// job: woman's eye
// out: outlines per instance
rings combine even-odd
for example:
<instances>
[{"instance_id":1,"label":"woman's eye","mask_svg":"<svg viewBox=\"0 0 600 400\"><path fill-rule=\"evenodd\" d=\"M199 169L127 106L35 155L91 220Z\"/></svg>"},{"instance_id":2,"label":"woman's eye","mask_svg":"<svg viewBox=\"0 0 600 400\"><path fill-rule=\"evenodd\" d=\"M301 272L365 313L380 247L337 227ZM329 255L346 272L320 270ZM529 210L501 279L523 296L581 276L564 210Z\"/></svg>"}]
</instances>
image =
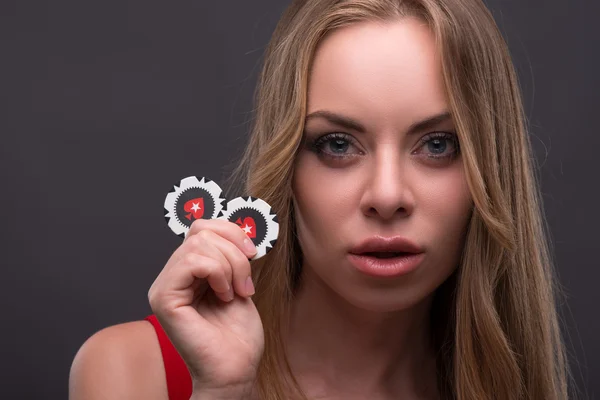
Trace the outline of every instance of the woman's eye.
<instances>
[{"instance_id":1,"label":"woman's eye","mask_svg":"<svg viewBox=\"0 0 600 400\"><path fill-rule=\"evenodd\" d=\"M453 158L459 154L459 147L456 135L449 133L441 132L437 132L426 136L421 140L421 146L419 147L418 152L424 152L428 158L440 159Z\"/></svg>"},{"instance_id":2,"label":"woman's eye","mask_svg":"<svg viewBox=\"0 0 600 400\"><path fill-rule=\"evenodd\" d=\"M328 150L329 150L333 153L340 154L344 154L348 149L350 145L350 143L344 139L336 139L332 140L329 140L327 143Z\"/></svg>"},{"instance_id":3,"label":"woman's eye","mask_svg":"<svg viewBox=\"0 0 600 400\"><path fill-rule=\"evenodd\" d=\"M354 143L354 139L349 135L342 133L329 133L318 138L312 143L311 147L317 154L327 156L333 158L339 158L348 157L360 154L360 152L356 147Z\"/></svg>"}]
</instances>

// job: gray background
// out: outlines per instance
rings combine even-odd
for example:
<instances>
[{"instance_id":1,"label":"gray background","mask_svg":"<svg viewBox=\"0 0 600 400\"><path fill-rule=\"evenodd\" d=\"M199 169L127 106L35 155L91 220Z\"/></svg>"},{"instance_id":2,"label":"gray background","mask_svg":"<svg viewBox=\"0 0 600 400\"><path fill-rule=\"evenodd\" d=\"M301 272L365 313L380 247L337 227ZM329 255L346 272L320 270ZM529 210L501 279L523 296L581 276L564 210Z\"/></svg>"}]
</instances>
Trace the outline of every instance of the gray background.
<instances>
[{"instance_id":1,"label":"gray background","mask_svg":"<svg viewBox=\"0 0 600 400\"><path fill-rule=\"evenodd\" d=\"M0 112L1 242L0 399L66 399L70 364L79 346L94 332L109 325L139 319L150 313L146 292L179 241L164 224L162 202L171 185L187 175L204 175L221 182L245 143L258 64L268 38L287 2L278 0L196 1L107 0L90 2L72 0L38 1L0 1ZM568 0L488 0L507 39L521 78L537 159L540 165L547 218L550 224L561 281L568 296L562 311L576 378L584 398L600 397L600 366L598 296L597 228L600 224L597 154L600 150L598 123L600 53L599 2Z\"/></svg>"}]
</instances>

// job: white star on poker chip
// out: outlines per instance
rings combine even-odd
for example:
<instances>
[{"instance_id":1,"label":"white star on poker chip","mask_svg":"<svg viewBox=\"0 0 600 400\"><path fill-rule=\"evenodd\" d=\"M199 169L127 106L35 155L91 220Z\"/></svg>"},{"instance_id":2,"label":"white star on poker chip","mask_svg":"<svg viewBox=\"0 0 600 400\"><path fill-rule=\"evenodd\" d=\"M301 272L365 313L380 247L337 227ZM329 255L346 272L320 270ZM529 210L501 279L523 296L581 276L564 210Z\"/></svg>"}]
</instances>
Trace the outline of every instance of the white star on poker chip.
<instances>
[{"instance_id":1,"label":"white star on poker chip","mask_svg":"<svg viewBox=\"0 0 600 400\"><path fill-rule=\"evenodd\" d=\"M243 227L242 228L246 234L251 234L252 232L252 227L247 225L246 225Z\"/></svg>"},{"instance_id":2,"label":"white star on poker chip","mask_svg":"<svg viewBox=\"0 0 600 400\"><path fill-rule=\"evenodd\" d=\"M199 205L199 203L193 203L193 206L190 208L195 212L196 212L202 208Z\"/></svg>"}]
</instances>

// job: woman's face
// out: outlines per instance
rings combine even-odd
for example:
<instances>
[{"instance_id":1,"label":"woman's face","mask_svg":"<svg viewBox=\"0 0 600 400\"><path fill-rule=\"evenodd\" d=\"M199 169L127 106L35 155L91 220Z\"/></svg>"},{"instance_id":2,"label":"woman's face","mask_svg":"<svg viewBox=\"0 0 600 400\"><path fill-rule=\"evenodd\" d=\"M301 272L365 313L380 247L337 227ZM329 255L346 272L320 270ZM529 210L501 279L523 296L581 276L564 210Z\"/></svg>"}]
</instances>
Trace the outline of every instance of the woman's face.
<instances>
[{"instance_id":1,"label":"woman's face","mask_svg":"<svg viewBox=\"0 0 600 400\"><path fill-rule=\"evenodd\" d=\"M465 177L454 124L451 118L443 84L441 69L432 34L419 19L407 18L389 23L362 22L333 32L321 44L317 51L310 77L304 143L296 162L293 185L298 238L303 252L305 277L313 278L349 302L363 309L386 311L405 309L425 299L455 270L461 254L466 226L470 217L472 201ZM406 239L419 247L423 254L410 257L410 263L403 254L402 239ZM371 247L361 246L370 241Z\"/></svg>"}]
</instances>

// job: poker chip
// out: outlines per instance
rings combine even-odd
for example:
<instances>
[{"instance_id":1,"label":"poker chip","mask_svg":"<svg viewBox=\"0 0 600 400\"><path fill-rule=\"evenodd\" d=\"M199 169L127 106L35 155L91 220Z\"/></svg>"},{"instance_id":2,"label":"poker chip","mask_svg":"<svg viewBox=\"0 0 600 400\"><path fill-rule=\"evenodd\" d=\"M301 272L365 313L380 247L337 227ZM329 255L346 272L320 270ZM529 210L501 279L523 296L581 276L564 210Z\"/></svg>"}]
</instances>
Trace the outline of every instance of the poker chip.
<instances>
[{"instance_id":1,"label":"poker chip","mask_svg":"<svg viewBox=\"0 0 600 400\"><path fill-rule=\"evenodd\" d=\"M213 181L202 177L191 176L181 180L167 195L164 204L165 218L172 231L179 236L184 237L187 232L194 221L198 219L215 219L221 210L226 199L221 198L222 189Z\"/></svg>"},{"instance_id":2,"label":"poker chip","mask_svg":"<svg viewBox=\"0 0 600 400\"><path fill-rule=\"evenodd\" d=\"M217 218L224 219L237 224L242 228L253 242L257 249L257 253L251 260L255 260L267 254L273 247L277 239L279 231L279 226L276 214L272 212L271 207L264 200L252 197L238 197L228 202L219 214Z\"/></svg>"}]
</instances>

